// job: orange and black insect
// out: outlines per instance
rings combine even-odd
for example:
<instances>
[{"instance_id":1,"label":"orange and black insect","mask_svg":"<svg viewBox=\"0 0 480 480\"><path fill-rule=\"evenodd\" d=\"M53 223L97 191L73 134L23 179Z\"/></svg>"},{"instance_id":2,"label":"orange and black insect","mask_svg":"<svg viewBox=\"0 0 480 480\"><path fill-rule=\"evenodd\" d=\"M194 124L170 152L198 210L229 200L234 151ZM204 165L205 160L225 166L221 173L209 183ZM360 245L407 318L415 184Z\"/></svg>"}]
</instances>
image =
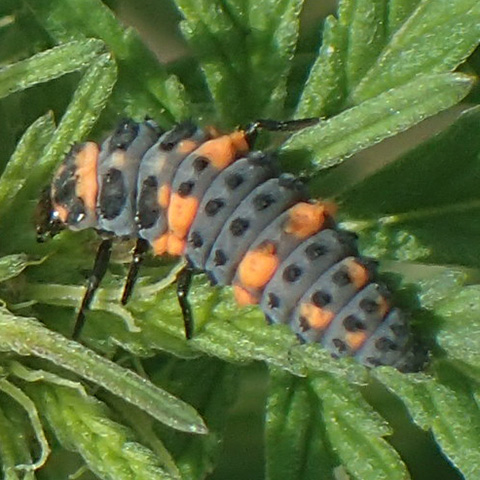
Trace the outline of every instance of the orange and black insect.
<instances>
[{"instance_id":1,"label":"orange and black insect","mask_svg":"<svg viewBox=\"0 0 480 480\"><path fill-rule=\"evenodd\" d=\"M358 254L355 234L339 229L333 218L333 207L329 203L310 199L303 183L292 175L279 173L273 154L252 150L255 139L260 129L292 131L316 123L316 119L285 122L262 120L226 135L185 122L163 133L153 122L123 121L101 146L90 141L73 147L55 174L50 187L46 189L37 209L37 234L40 242L66 228L77 230L94 227L103 237L85 295L79 310L73 336L78 338L85 319L85 313L106 270L114 238L137 238L136 245L121 301L128 302L143 256L151 248L155 255L185 256L187 264L177 279L177 292L184 319L187 339L193 335L193 322L187 296L192 276L197 271L206 272L212 284L233 286L235 296L240 305L259 304L269 323L287 323L302 341L320 343L334 356L352 356L366 366L391 365L403 371L416 371L424 364L425 354L412 338L406 314L391 305L389 290L376 280L375 264Z\"/></svg>"}]
</instances>

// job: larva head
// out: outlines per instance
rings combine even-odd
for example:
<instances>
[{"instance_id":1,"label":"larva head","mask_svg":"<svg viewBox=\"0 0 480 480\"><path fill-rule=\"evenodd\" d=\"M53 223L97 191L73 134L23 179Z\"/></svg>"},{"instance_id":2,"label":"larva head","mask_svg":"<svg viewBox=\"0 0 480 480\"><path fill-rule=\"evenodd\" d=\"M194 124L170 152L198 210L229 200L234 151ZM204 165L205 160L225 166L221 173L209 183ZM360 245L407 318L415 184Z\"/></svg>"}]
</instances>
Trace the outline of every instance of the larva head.
<instances>
[{"instance_id":1,"label":"larva head","mask_svg":"<svg viewBox=\"0 0 480 480\"><path fill-rule=\"evenodd\" d=\"M50 187L46 187L42 192L36 207L34 214L34 220L36 231L37 242L42 243L53 237L66 227L57 215L55 215L51 198L51 191Z\"/></svg>"},{"instance_id":2,"label":"larva head","mask_svg":"<svg viewBox=\"0 0 480 480\"><path fill-rule=\"evenodd\" d=\"M97 226L96 206L98 189L97 170L99 155L99 147L93 141L74 145L55 173L50 186L42 192L35 214L35 219L38 241L43 241L54 236L60 231L65 228L76 230Z\"/></svg>"}]
</instances>

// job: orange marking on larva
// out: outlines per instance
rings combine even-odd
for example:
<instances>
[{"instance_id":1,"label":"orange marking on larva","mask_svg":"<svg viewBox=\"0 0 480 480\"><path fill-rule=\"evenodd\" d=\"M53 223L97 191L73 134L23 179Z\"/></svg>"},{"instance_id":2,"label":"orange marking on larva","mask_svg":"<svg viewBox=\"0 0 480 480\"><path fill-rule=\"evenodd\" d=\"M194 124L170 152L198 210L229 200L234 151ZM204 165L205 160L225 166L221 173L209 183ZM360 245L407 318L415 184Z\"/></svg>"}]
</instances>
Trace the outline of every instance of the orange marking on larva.
<instances>
[{"instance_id":1,"label":"orange marking on larva","mask_svg":"<svg viewBox=\"0 0 480 480\"><path fill-rule=\"evenodd\" d=\"M297 238L302 239L306 238L320 231L323 227L328 211L323 203L317 202L312 204L304 202L300 202L289 209L288 213L289 217L284 227L284 231L289 234L295 235Z\"/></svg>"},{"instance_id":2,"label":"orange marking on larva","mask_svg":"<svg viewBox=\"0 0 480 480\"><path fill-rule=\"evenodd\" d=\"M354 259L350 259L347 264L348 274L350 279L357 289L359 289L366 285L369 280L369 273L366 267Z\"/></svg>"},{"instance_id":3,"label":"orange marking on larva","mask_svg":"<svg viewBox=\"0 0 480 480\"><path fill-rule=\"evenodd\" d=\"M300 315L304 317L307 321L310 327L316 329L322 330L326 328L334 318L335 314L329 310L320 308L310 303L303 303L300 308Z\"/></svg>"},{"instance_id":4,"label":"orange marking on larva","mask_svg":"<svg viewBox=\"0 0 480 480\"><path fill-rule=\"evenodd\" d=\"M167 250L168 234L169 233L165 233L159 237L152 242L152 247L154 254L160 256L165 254Z\"/></svg>"},{"instance_id":5,"label":"orange marking on larva","mask_svg":"<svg viewBox=\"0 0 480 480\"><path fill-rule=\"evenodd\" d=\"M62 223L66 223L67 221L68 216L69 212L65 207L59 204L53 204L53 210L54 216L59 219Z\"/></svg>"},{"instance_id":6,"label":"orange marking on larva","mask_svg":"<svg viewBox=\"0 0 480 480\"><path fill-rule=\"evenodd\" d=\"M379 306L379 313L382 318L387 314L390 309L390 305L388 301L383 297L381 297L377 302Z\"/></svg>"},{"instance_id":7,"label":"orange marking on larva","mask_svg":"<svg viewBox=\"0 0 480 480\"><path fill-rule=\"evenodd\" d=\"M186 155L190 153L195 150L198 146L199 144L195 141L190 139L187 139L183 140L178 144L176 148L176 152Z\"/></svg>"},{"instance_id":8,"label":"orange marking on larva","mask_svg":"<svg viewBox=\"0 0 480 480\"><path fill-rule=\"evenodd\" d=\"M182 197L177 193L173 193L171 196L168 208L168 223L170 231L179 238L185 238L192 224L197 212L199 203L198 199L192 196Z\"/></svg>"},{"instance_id":9,"label":"orange marking on larva","mask_svg":"<svg viewBox=\"0 0 480 480\"><path fill-rule=\"evenodd\" d=\"M240 286L234 283L233 288L234 296L237 302L240 306L245 306L255 304L257 304L259 299L245 289Z\"/></svg>"},{"instance_id":10,"label":"orange marking on larva","mask_svg":"<svg viewBox=\"0 0 480 480\"><path fill-rule=\"evenodd\" d=\"M164 184L159 189L157 193L157 202L160 207L165 210L167 209L170 201L171 192L171 188L170 185Z\"/></svg>"},{"instance_id":11,"label":"orange marking on larva","mask_svg":"<svg viewBox=\"0 0 480 480\"><path fill-rule=\"evenodd\" d=\"M236 150L238 154L243 154L247 153L250 149L246 136L246 132L243 130L236 130L229 135L230 139Z\"/></svg>"},{"instance_id":12,"label":"orange marking on larva","mask_svg":"<svg viewBox=\"0 0 480 480\"><path fill-rule=\"evenodd\" d=\"M367 337L367 336L366 332L358 331L356 332L347 332L345 338L346 342L350 348L354 351L357 351L364 343Z\"/></svg>"},{"instance_id":13,"label":"orange marking on larva","mask_svg":"<svg viewBox=\"0 0 480 480\"><path fill-rule=\"evenodd\" d=\"M211 165L218 170L223 170L232 163L239 154L247 153L248 149L248 146L246 142L244 133L239 137L240 132L235 132L230 135L223 135L217 138L215 138L204 143L197 149L195 153L208 159ZM243 143L241 140L243 137Z\"/></svg>"},{"instance_id":14,"label":"orange marking on larva","mask_svg":"<svg viewBox=\"0 0 480 480\"><path fill-rule=\"evenodd\" d=\"M86 208L91 212L95 212L98 190L97 170L99 151L99 146L93 142L86 142L81 151L79 151L75 159L76 168L76 185L75 192L78 198L82 199Z\"/></svg>"},{"instance_id":15,"label":"orange marking on larva","mask_svg":"<svg viewBox=\"0 0 480 480\"><path fill-rule=\"evenodd\" d=\"M247 252L241 261L238 267L238 277L242 285L247 288L263 288L273 276L279 265L279 260L276 254L276 248L274 244L270 242L267 242L256 249Z\"/></svg>"},{"instance_id":16,"label":"orange marking on larva","mask_svg":"<svg viewBox=\"0 0 480 480\"><path fill-rule=\"evenodd\" d=\"M185 242L184 238L180 238L175 235L171 233L168 235L167 248L167 253L173 256L180 256L184 254L185 249L186 245L186 240Z\"/></svg>"}]
</instances>

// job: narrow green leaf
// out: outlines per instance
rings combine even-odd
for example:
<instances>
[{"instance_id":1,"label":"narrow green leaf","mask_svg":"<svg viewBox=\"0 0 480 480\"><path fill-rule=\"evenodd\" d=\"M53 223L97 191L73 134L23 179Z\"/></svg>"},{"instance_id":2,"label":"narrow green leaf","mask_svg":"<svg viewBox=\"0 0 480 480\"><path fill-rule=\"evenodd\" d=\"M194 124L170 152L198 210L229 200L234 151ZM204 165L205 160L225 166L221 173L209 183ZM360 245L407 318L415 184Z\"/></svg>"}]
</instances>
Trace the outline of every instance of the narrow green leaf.
<instances>
[{"instance_id":1,"label":"narrow green leaf","mask_svg":"<svg viewBox=\"0 0 480 480\"><path fill-rule=\"evenodd\" d=\"M323 41L318 56L311 69L295 113L295 118L320 117L327 116L337 113L346 95L346 83L345 60L348 37L346 27L333 16L329 16L325 21L323 33Z\"/></svg>"},{"instance_id":2,"label":"narrow green leaf","mask_svg":"<svg viewBox=\"0 0 480 480\"><path fill-rule=\"evenodd\" d=\"M388 5L388 23L387 30L390 36L398 30L408 18L417 7L421 0L389 0Z\"/></svg>"},{"instance_id":3,"label":"narrow green leaf","mask_svg":"<svg viewBox=\"0 0 480 480\"><path fill-rule=\"evenodd\" d=\"M328 375L319 375L312 379L312 386L322 402L323 416L331 444L347 470L356 478L364 480L395 479L404 480L409 478L408 471L397 453L390 444L382 438L392 432L389 426L371 406L365 401L357 390L353 390L345 381L341 381Z\"/></svg>"},{"instance_id":4,"label":"narrow green leaf","mask_svg":"<svg viewBox=\"0 0 480 480\"><path fill-rule=\"evenodd\" d=\"M39 413L35 404L24 392L6 379L2 378L0 381L0 390L10 397L24 409L27 415L32 428L35 434L36 440L40 448L40 451L38 459L28 464L16 465L17 470L35 471L43 467L46 462L51 450L44 431L43 426L40 420Z\"/></svg>"},{"instance_id":5,"label":"narrow green leaf","mask_svg":"<svg viewBox=\"0 0 480 480\"><path fill-rule=\"evenodd\" d=\"M9 418L7 413L0 409L0 452L2 463L3 478L6 480L34 480L34 470L27 472L15 468L20 464L31 464L32 462L29 451L29 445L25 442L25 438L31 433L23 429Z\"/></svg>"},{"instance_id":6,"label":"narrow green leaf","mask_svg":"<svg viewBox=\"0 0 480 480\"><path fill-rule=\"evenodd\" d=\"M51 140L55 127L53 120L52 114L48 113L34 122L25 133L18 144L14 153L8 163L0 179L0 218L9 207L17 194L23 188L29 177L24 173L33 170L37 161L46 146Z\"/></svg>"},{"instance_id":7,"label":"narrow green leaf","mask_svg":"<svg viewBox=\"0 0 480 480\"><path fill-rule=\"evenodd\" d=\"M27 385L26 390L42 408L42 412L57 437L66 449L77 452L82 456L89 468L101 478L107 480L174 480L171 476L166 472L154 454L145 447L134 441L132 433L123 426L111 420L104 405L93 397L83 395L72 389L39 382Z\"/></svg>"},{"instance_id":8,"label":"narrow green leaf","mask_svg":"<svg viewBox=\"0 0 480 480\"><path fill-rule=\"evenodd\" d=\"M434 2L422 1L410 18L396 33L378 58L375 65L370 69L352 95L354 103L358 103L374 97L388 89L408 83L417 76L445 72L452 70L465 60L478 44L480 36L480 3L476 0L439 0Z\"/></svg>"},{"instance_id":9,"label":"narrow green leaf","mask_svg":"<svg viewBox=\"0 0 480 480\"><path fill-rule=\"evenodd\" d=\"M166 125L173 120L181 120L187 118L189 114L188 102L183 87L174 76L169 75L132 29L125 29L106 6L99 0L35 0L27 2L38 20L57 42L64 42L74 39L83 39L87 37L101 38L113 52L122 72L120 82L115 91L114 101L130 115L143 117L149 113ZM162 108L166 109L163 114L159 114Z\"/></svg>"},{"instance_id":10,"label":"narrow green leaf","mask_svg":"<svg viewBox=\"0 0 480 480\"><path fill-rule=\"evenodd\" d=\"M381 52L387 36L386 28L387 4L384 0L356 0L352 17L349 23L349 43L347 51L346 64L346 73L348 89L352 90L364 76L366 72Z\"/></svg>"},{"instance_id":11,"label":"narrow green leaf","mask_svg":"<svg viewBox=\"0 0 480 480\"><path fill-rule=\"evenodd\" d=\"M444 299L436 305L435 314L439 316L443 319L441 331L437 334L437 342L448 354L449 358L455 359L480 369L480 286L475 285L459 289L452 290Z\"/></svg>"},{"instance_id":12,"label":"narrow green leaf","mask_svg":"<svg viewBox=\"0 0 480 480\"><path fill-rule=\"evenodd\" d=\"M195 433L206 433L206 428L202 420L193 408L172 396L131 371L122 368L81 345L43 327L37 322L31 319L14 316L3 308L0 318L0 351L13 351L21 355L32 355L44 358L91 381L139 407L161 422L175 429Z\"/></svg>"},{"instance_id":13,"label":"narrow green leaf","mask_svg":"<svg viewBox=\"0 0 480 480\"><path fill-rule=\"evenodd\" d=\"M219 457L222 452L221 446L227 421L232 407L238 398L238 379L235 368L230 365L213 358L204 357L193 361L185 361L172 358L165 362L161 368L157 368L151 378L155 383L166 387L171 392L193 405L202 415L208 425L209 434L204 436L180 436L171 430L163 432L162 437L175 459L183 480L196 480L200 478L204 478L214 470Z\"/></svg>"},{"instance_id":14,"label":"narrow green leaf","mask_svg":"<svg viewBox=\"0 0 480 480\"><path fill-rule=\"evenodd\" d=\"M478 467L480 460L480 421L479 408L472 395L467 379L451 369L445 362L438 366L441 379L435 380L424 375L420 374L406 376L389 369L380 369L374 372L378 379L404 401L415 421L424 429L431 428L434 436L441 449L468 480L474 480L478 475Z\"/></svg>"},{"instance_id":15,"label":"narrow green leaf","mask_svg":"<svg viewBox=\"0 0 480 480\"><path fill-rule=\"evenodd\" d=\"M321 417L321 404L312 392L308 380L297 378L275 369L271 369L270 386L266 416L266 471L268 480L304 480L321 478L326 480L335 479L334 469L339 462L326 437L324 421Z\"/></svg>"},{"instance_id":16,"label":"narrow green leaf","mask_svg":"<svg viewBox=\"0 0 480 480\"><path fill-rule=\"evenodd\" d=\"M299 149L302 153L309 152L315 155L315 164L322 169L340 163L342 157L348 156L412 126L429 116L455 104L467 94L474 81L471 77L459 74L443 74L420 77L408 84L388 91L315 126L293 135L284 145L282 150L288 153Z\"/></svg>"},{"instance_id":17,"label":"narrow green leaf","mask_svg":"<svg viewBox=\"0 0 480 480\"><path fill-rule=\"evenodd\" d=\"M462 473L466 480L475 480L478 476L478 467L480 463L480 414L478 405L472 397L471 392L459 383L463 380L456 375L456 379L443 384L431 382L427 384L427 388L430 393L435 413L432 429L434 435L442 450Z\"/></svg>"},{"instance_id":18,"label":"narrow green leaf","mask_svg":"<svg viewBox=\"0 0 480 480\"><path fill-rule=\"evenodd\" d=\"M416 261L420 260L436 263L478 266L480 257L478 238L480 234L480 199L477 180L480 167L479 157L480 141L478 130L480 119L480 109L476 107L464 113L450 128L426 142L342 195L340 199L351 216L358 218L359 222L350 223L350 227L362 232L362 242L365 254L395 259Z\"/></svg>"},{"instance_id":19,"label":"narrow green leaf","mask_svg":"<svg viewBox=\"0 0 480 480\"><path fill-rule=\"evenodd\" d=\"M404 402L414 422L422 429L427 430L432 423L432 418L434 414L432 402L426 386L432 379L424 374L412 374L406 375L390 368L378 368L373 371L373 375L387 388Z\"/></svg>"},{"instance_id":20,"label":"narrow green leaf","mask_svg":"<svg viewBox=\"0 0 480 480\"><path fill-rule=\"evenodd\" d=\"M210 90L223 121L232 124L249 122L253 118L279 115L286 95L286 80L290 67L298 35L298 18L302 2L298 0L270 0L259 3L244 4L233 1L228 2L205 0L177 0L176 3L185 19L182 23L182 32L199 57Z\"/></svg>"},{"instance_id":21,"label":"narrow green leaf","mask_svg":"<svg viewBox=\"0 0 480 480\"><path fill-rule=\"evenodd\" d=\"M82 69L95 60L105 49L104 43L99 40L91 39L68 43L40 53L20 62L10 65L0 70L0 99L12 93L26 89L39 83L46 82L71 72Z\"/></svg>"},{"instance_id":22,"label":"narrow green leaf","mask_svg":"<svg viewBox=\"0 0 480 480\"><path fill-rule=\"evenodd\" d=\"M0 258L0 282L6 281L13 278L17 276L22 272L30 265L35 265L40 262L29 260L28 256L24 254L20 253L21 254L14 254L5 256Z\"/></svg>"}]
</instances>

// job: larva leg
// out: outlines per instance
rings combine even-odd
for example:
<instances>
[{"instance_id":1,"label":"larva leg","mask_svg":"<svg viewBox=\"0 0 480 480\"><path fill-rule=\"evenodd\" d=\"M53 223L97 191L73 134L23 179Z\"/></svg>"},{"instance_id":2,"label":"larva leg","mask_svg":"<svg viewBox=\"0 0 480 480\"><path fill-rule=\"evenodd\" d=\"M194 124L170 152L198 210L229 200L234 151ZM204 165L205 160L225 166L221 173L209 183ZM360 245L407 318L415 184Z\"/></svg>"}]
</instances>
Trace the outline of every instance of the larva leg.
<instances>
[{"instance_id":1,"label":"larva leg","mask_svg":"<svg viewBox=\"0 0 480 480\"><path fill-rule=\"evenodd\" d=\"M149 243L145 240L141 238L138 238L136 244L133 254L132 261L129 268L126 281L121 299L122 305L125 305L128 301L132 293L135 284L137 279L139 270L145 256L145 254L149 249Z\"/></svg>"},{"instance_id":2,"label":"larva leg","mask_svg":"<svg viewBox=\"0 0 480 480\"><path fill-rule=\"evenodd\" d=\"M194 269L188 263L179 273L177 277L177 298L182 311L185 330L185 335L187 339L191 339L193 335L194 323L190 305L188 298L188 294L191 286Z\"/></svg>"},{"instance_id":3,"label":"larva leg","mask_svg":"<svg viewBox=\"0 0 480 480\"><path fill-rule=\"evenodd\" d=\"M112 239L104 239L99 246L95 260L93 269L87 284L87 288L77 315L72 336L73 339L78 339L85 322L85 312L89 307L93 299L95 293L100 284L101 281L105 275L111 254L112 243Z\"/></svg>"}]
</instances>

